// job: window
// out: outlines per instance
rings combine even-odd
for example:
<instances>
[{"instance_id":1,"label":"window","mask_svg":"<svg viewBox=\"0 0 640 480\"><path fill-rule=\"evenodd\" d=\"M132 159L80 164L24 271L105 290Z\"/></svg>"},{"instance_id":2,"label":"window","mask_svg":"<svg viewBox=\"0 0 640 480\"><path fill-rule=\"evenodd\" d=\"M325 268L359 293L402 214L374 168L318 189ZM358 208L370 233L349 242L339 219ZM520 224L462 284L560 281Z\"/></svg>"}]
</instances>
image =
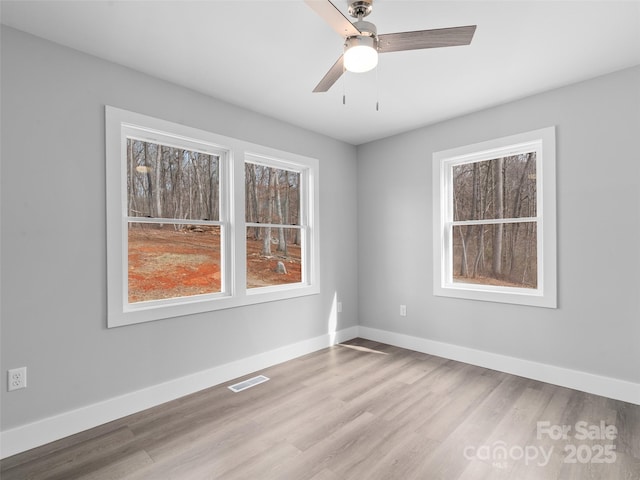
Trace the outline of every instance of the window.
<instances>
[{"instance_id":1,"label":"window","mask_svg":"<svg viewBox=\"0 0 640 480\"><path fill-rule=\"evenodd\" d=\"M127 181L127 244L128 300L130 304L170 298L184 298L198 295L220 293L229 290L224 283L228 274L222 270L221 254L222 240L225 235L226 212L220 212L220 196L227 192L220 192L220 170L225 167L227 152L210 145L193 145L184 140L178 142L156 132L154 138L158 143L145 140L145 131L126 125L122 130L126 139ZM179 146L168 145L173 140Z\"/></svg>"},{"instance_id":2,"label":"window","mask_svg":"<svg viewBox=\"0 0 640 480\"><path fill-rule=\"evenodd\" d=\"M269 286L302 282L304 276L302 270L303 247L308 230L303 223L305 219L300 217L301 172L286 167L278 168L279 163L249 156L245 163L245 208L247 264L247 288L251 289Z\"/></svg>"},{"instance_id":3,"label":"window","mask_svg":"<svg viewBox=\"0 0 640 480\"><path fill-rule=\"evenodd\" d=\"M317 160L271 149L110 107L106 107L108 322L109 327L319 293L317 209Z\"/></svg>"},{"instance_id":4,"label":"window","mask_svg":"<svg viewBox=\"0 0 640 480\"><path fill-rule=\"evenodd\" d=\"M555 176L555 128L544 129L433 154L434 220L434 295L556 308Z\"/></svg>"}]
</instances>

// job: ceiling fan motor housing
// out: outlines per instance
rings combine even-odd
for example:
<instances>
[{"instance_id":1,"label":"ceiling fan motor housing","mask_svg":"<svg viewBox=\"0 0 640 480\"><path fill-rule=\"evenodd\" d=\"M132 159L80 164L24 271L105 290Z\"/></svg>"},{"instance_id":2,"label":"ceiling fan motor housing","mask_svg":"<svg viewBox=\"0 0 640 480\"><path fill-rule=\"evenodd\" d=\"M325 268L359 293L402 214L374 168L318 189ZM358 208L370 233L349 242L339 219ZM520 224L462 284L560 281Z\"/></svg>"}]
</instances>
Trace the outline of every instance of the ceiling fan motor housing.
<instances>
[{"instance_id":1,"label":"ceiling fan motor housing","mask_svg":"<svg viewBox=\"0 0 640 480\"><path fill-rule=\"evenodd\" d=\"M361 35L350 36L345 39L344 48L345 54L351 47L362 46L366 46L376 51L378 50L378 45L377 28L373 23L361 20L354 22L354 26L361 32Z\"/></svg>"},{"instance_id":2,"label":"ceiling fan motor housing","mask_svg":"<svg viewBox=\"0 0 640 480\"><path fill-rule=\"evenodd\" d=\"M349 37L345 40L344 46L346 51L353 47L360 46L366 46L375 50L376 52L378 49L378 41L377 37L373 36L361 35Z\"/></svg>"},{"instance_id":3,"label":"ceiling fan motor housing","mask_svg":"<svg viewBox=\"0 0 640 480\"><path fill-rule=\"evenodd\" d=\"M377 37L377 28L373 23L366 21L359 20L352 24L364 35L368 36Z\"/></svg>"}]
</instances>

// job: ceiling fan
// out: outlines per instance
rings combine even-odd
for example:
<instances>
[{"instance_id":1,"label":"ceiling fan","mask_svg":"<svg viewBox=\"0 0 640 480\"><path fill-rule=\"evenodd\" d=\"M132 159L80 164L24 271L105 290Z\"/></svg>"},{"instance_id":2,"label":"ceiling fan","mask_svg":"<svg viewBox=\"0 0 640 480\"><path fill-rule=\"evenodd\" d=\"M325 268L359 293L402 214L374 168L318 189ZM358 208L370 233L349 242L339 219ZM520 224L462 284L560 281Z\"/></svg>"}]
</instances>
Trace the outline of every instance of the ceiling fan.
<instances>
[{"instance_id":1,"label":"ceiling fan","mask_svg":"<svg viewBox=\"0 0 640 480\"><path fill-rule=\"evenodd\" d=\"M315 88L312 92L327 92L346 70L353 72L365 72L375 68L378 62L378 53L386 53L398 51L466 45L471 43L477 25L404 32L378 35L375 24L362 20L372 12L373 0L347 0L349 14L357 20L353 23L345 16L328 0L305 0L305 2L339 34L345 38L344 52Z\"/></svg>"}]
</instances>

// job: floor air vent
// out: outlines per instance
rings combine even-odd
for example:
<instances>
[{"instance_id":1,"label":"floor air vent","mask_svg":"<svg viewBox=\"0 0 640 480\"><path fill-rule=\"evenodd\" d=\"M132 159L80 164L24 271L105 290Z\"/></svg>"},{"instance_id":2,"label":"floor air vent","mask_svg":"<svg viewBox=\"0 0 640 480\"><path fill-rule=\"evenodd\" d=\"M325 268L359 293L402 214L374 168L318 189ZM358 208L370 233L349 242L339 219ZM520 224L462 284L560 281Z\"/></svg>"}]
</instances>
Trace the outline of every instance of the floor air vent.
<instances>
[{"instance_id":1,"label":"floor air vent","mask_svg":"<svg viewBox=\"0 0 640 480\"><path fill-rule=\"evenodd\" d=\"M242 391L269 380L269 378L263 375L260 375L255 377L251 378L228 387L231 390L236 393Z\"/></svg>"}]
</instances>

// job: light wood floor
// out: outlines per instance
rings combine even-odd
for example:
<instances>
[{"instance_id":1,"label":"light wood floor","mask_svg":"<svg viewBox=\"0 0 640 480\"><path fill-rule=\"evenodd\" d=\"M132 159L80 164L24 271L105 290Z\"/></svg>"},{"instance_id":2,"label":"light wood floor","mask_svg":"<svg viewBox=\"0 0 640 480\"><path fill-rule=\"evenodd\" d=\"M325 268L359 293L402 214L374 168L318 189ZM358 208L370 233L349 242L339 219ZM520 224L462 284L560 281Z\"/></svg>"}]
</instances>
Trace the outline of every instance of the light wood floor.
<instances>
[{"instance_id":1,"label":"light wood floor","mask_svg":"<svg viewBox=\"0 0 640 480\"><path fill-rule=\"evenodd\" d=\"M640 480L640 406L633 405L369 341L358 339L258 372L270 377L270 381L236 394L221 385L1 461L1 480L26 479L233 479L278 480L393 479L410 480L513 479ZM616 439L575 439L575 425L582 421L588 426L613 425L618 430ZM553 440L547 435L538 435L537 422L547 422L548 427L571 425L567 439Z\"/></svg>"}]
</instances>

